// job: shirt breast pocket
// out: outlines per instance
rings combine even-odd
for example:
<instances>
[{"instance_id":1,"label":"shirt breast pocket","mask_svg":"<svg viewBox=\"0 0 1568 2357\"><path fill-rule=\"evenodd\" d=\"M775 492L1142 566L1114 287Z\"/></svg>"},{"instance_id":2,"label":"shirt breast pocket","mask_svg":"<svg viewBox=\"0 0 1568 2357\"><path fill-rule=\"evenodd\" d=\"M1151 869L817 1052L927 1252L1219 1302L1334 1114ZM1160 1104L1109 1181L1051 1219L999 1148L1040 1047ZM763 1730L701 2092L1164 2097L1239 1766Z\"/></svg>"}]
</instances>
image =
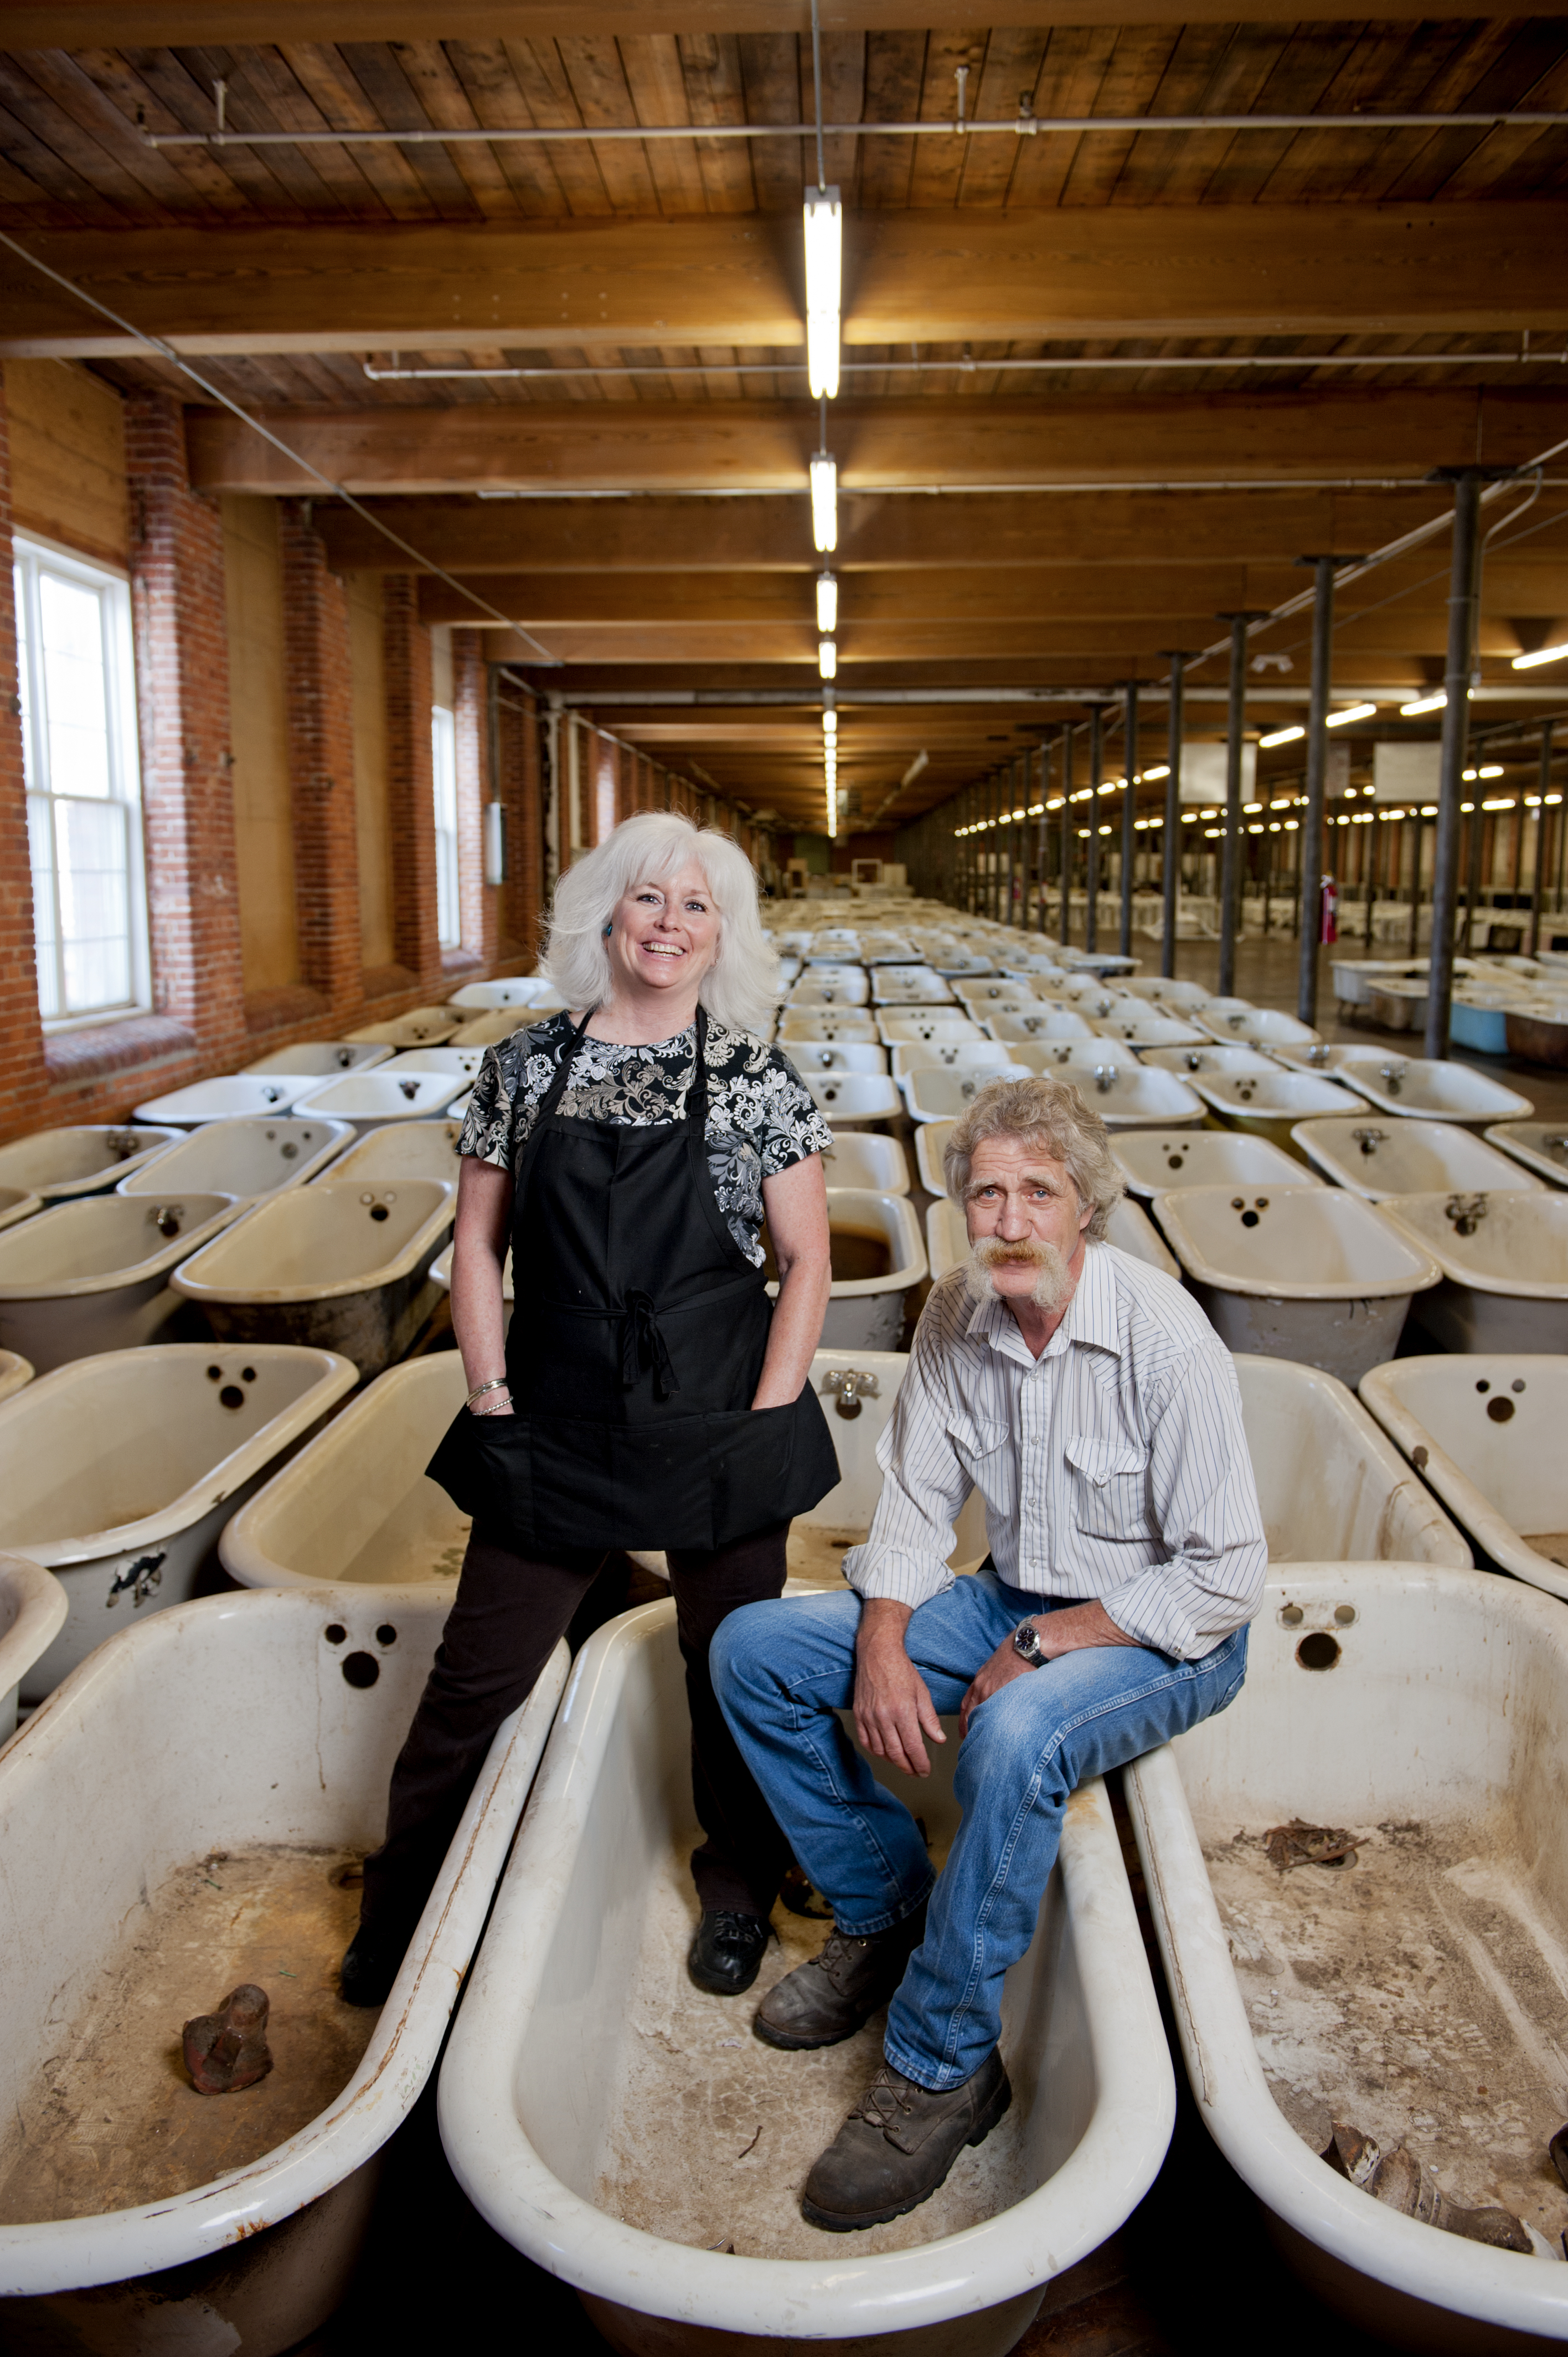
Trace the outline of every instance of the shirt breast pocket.
<instances>
[{"instance_id":1,"label":"shirt breast pocket","mask_svg":"<svg viewBox=\"0 0 1568 2357\"><path fill-rule=\"evenodd\" d=\"M1076 1525L1084 1534L1099 1539L1143 1542L1150 1536L1147 1498L1147 1449L1096 1437L1074 1436L1067 1443L1066 1454L1071 1471L1072 1512Z\"/></svg>"},{"instance_id":2,"label":"shirt breast pocket","mask_svg":"<svg viewBox=\"0 0 1568 2357\"><path fill-rule=\"evenodd\" d=\"M956 1456L974 1484L985 1490L989 1485L981 1478L988 1464L993 1466L1009 1436L1007 1425L1003 1421L972 1415L966 1411L958 1411L949 1415L946 1428Z\"/></svg>"}]
</instances>

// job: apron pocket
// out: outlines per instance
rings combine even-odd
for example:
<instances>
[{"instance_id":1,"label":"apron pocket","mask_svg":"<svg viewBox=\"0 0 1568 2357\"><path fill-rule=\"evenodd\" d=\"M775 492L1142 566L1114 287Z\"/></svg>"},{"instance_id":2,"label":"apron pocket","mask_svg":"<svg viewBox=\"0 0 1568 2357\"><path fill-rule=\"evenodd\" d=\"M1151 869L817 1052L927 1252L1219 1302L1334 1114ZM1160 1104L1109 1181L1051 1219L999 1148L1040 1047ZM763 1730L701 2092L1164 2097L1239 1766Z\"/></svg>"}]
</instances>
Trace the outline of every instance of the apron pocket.
<instances>
[{"instance_id":1,"label":"apron pocket","mask_svg":"<svg viewBox=\"0 0 1568 2357\"><path fill-rule=\"evenodd\" d=\"M808 1386L793 1403L769 1409L712 1414L707 1416L707 1462L715 1546L726 1546L749 1534L785 1523L818 1503L841 1479L836 1455L819 1400Z\"/></svg>"},{"instance_id":2,"label":"apron pocket","mask_svg":"<svg viewBox=\"0 0 1568 2357\"><path fill-rule=\"evenodd\" d=\"M651 1424L628 1426L541 1416L531 1420L534 1525L542 1547L711 1548L712 1541L702 1416L677 1415Z\"/></svg>"},{"instance_id":3,"label":"apron pocket","mask_svg":"<svg viewBox=\"0 0 1568 2357\"><path fill-rule=\"evenodd\" d=\"M528 1534L532 1522L532 1489L528 1423L523 1417L493 1415L477 1418L466 1406L458 1411L425 1472L445 1490L459 1509L479 1523L502 1528L513 1536Z\"/></svg>"}]
</instances>

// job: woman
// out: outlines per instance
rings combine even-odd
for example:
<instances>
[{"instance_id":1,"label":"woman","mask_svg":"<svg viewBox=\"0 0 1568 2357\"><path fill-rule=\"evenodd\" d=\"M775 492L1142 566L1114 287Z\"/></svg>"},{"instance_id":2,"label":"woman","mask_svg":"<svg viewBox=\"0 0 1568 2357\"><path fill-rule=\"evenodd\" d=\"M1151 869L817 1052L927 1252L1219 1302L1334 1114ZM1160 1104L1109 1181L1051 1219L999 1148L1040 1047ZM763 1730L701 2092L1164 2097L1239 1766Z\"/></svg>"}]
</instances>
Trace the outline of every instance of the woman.
<instances>
[{"instance_id":1,"label":"woman","mask_svg":"<svg viewBox=\"0 0 1568 2357\"><path fill-rule=\"evenodd\" d=\"M687 1674L696 1813L706 1837L692 1860L702 1913L687 1963L700 1987L737 1995L755 1978L789 1853L719 1713L706 1668L709 1640L727 1612L781 1593L789 1519L819 1501L839 1478L832 1444L808 1378L829 1294L829 1231L821 1155L832 1135L792 1067L756 1034L771 1011L772 955L757 919L755 874L733 841L672 815L646 813L625 822L557 885L544 968L572 1007L487 1052L462 1135L451 1302L469 1396L429 1469L475 1521L456 1597L413 1729L393 1770L385 1846L367 1861L360 1930L342 1964L343 1995L366 2006L384 2000L498 1724L522 1702L610 1549L666 1550ZM765 1215L780 1285L770 1308L759 1232ZM516 1309L507 1333L500 1284L510 1244Z\"/></svg>"}]
</instances>

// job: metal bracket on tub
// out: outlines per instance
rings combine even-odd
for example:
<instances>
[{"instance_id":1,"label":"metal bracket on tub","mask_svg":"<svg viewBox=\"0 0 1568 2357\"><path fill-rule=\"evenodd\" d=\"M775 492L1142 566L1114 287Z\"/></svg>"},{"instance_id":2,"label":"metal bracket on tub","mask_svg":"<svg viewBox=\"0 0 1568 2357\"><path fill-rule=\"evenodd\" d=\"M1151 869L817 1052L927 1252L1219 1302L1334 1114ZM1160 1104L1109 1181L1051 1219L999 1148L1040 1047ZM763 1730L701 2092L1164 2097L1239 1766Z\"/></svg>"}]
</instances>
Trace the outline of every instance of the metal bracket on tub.
<instances>
[{"instance_id":1,"label":"metal bracket on tub","mask_svg":"<svg viewBox=\"0 0 1568 2357\"><path fill-rule=\"evenodd\" d=\"M1444 1213L1459 1235L1466 1237L1474 1233L1487 1214L1489 1199L1485 1191L1468 1195L1456 1193L1450 1196L1444 1205Z\"/></svg>"},{"instance_id":2,"label":"metal bracket on tub","mask_svg":"<svg viewBox=\"0 0 1568 2357\"><path fill-rule=\"evenodd\" d=\"M875 1372L866 1372L852 1368L828 1370L819 1386L823 1396L832 1396L836 1414L849 1421L862 1414L862 1403L865 1398L880 1396L879 1380Z\"/></svg>"},{"instance_id":3,"label":"metal bracket on tub","mask_svg":"<svg viewBox=\"0 0 1568 2357\"><path fill-rule=\"evenodd\" d=\"M1379 1077L1386 1083L1388 1095L1398 1097L1408 1074L1408 1064L1402 1061L1386 1063L1380 1067Z\"/></svg>"},{"instance_id":4,"label":"metal bracket on tub","mask_svg":"<svg viewBox=\"0 0 1568 2357\"><path fill-rule=\"evenodd\" d=\"M130 1593L134 1609L145 1602L152 1589L161 1585L161 1567L166 1558L165 1552L141 1556L117 1574L105 1598L106 1609L113 1609L121 1594Z\"/></svg>"},{"instance_id":5,"label":"metal bracket on tub","mask_svg":"<svg viewBox=\"0 0 1568 2357\"><path fill-rule=\"evenodd\" d=\"M1379 1146L1387 1141L1387 1133L1376 1126L1360 1126L1352 1131L1353 1141L1358 1145L1363 1157L1371 1157Z\"/></svg>"}]
</instances>

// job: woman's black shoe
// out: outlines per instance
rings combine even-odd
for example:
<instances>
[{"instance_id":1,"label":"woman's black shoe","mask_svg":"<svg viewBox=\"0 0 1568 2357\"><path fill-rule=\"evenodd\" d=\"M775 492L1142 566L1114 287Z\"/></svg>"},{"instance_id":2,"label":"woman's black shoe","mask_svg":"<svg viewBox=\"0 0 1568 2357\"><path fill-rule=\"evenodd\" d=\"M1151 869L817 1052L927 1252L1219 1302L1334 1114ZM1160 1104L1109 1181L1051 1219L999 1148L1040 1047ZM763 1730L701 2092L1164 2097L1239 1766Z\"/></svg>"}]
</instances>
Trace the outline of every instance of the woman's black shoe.
<instances>
[{"instance_id":1,"label":"woman's black shoe","mask_svg":"<svg viewBox=\"0 0 1568 2357\"><path fill-rule=\"evenodd\" d=\"M342 1958L339 1969L340 1994L347 2003L364 2007L378 2007L384 2004L403 1963L403 1950L400 1947L390 1953L371 1945L363 1931L359 1932Z\"/></svg>"},{"instance_id":2,"label":"woman's black shoe","mask_svg":"<svg viewBox=\"0 0 1568 2357\"><path fill-rule=\"evenodd\" d=\"M694 1984L705 1992L726 1996L743 1994L755 1981L771 1932L766 1918L729 1910L704 1910L688 1953L688 1974Z\"/></svg>"}]
</instances>

